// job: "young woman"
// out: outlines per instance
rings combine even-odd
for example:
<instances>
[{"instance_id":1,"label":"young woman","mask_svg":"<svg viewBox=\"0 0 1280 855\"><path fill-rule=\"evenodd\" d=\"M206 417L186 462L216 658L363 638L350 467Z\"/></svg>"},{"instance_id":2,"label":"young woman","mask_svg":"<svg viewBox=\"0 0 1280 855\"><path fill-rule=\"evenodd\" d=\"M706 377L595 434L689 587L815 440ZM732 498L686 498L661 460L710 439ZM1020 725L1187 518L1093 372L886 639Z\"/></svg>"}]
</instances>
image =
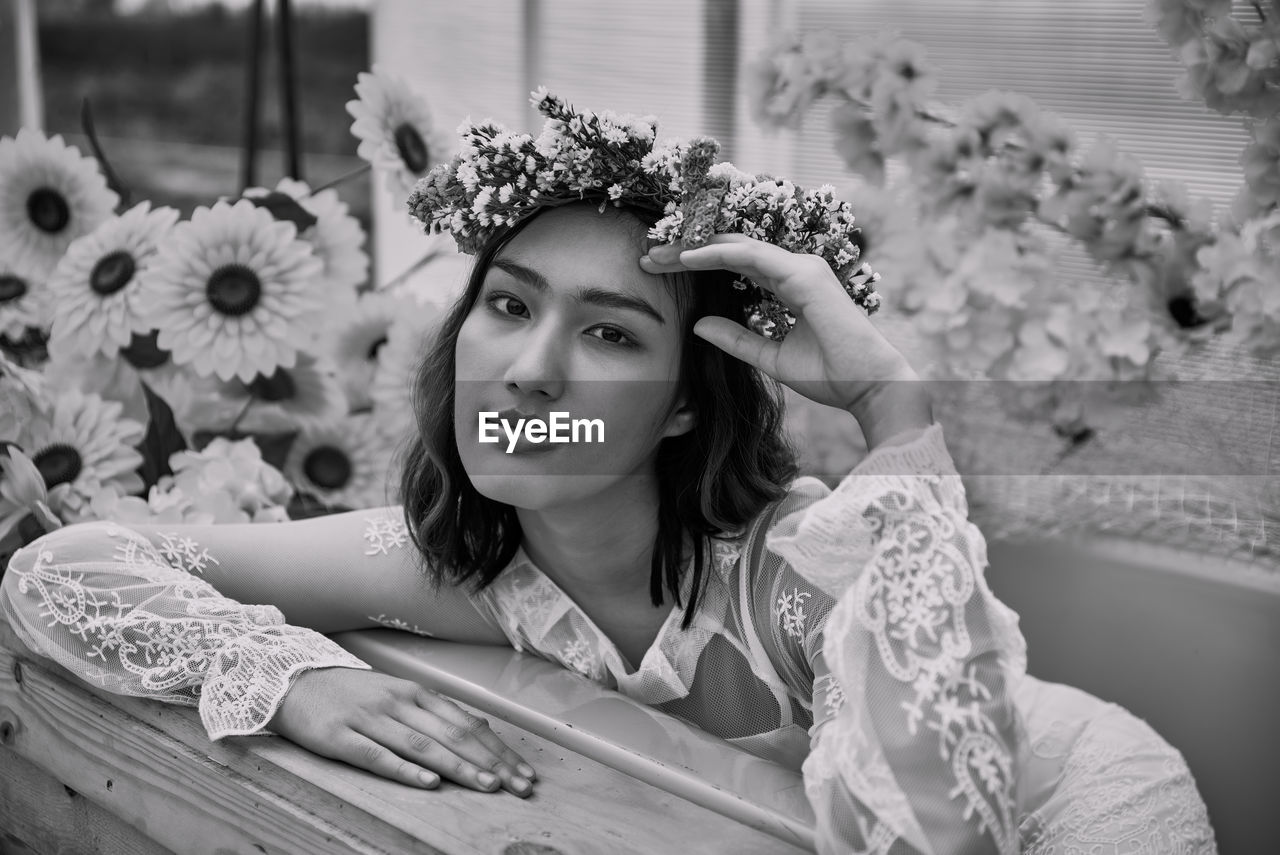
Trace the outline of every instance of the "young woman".
<instances>
[{"instance_id":1,"label":"young woman","mask_svg":"<svg viewBox=\"0 0 1280 855\"><path fill-rule=\"evenodd\" d=\"M539 206L480 243L471 280L425 357L414 396L419 428L402 467L403 506L272 525L126 527L108 522L76 524L41 538L15 555L0 588L0 607L26 645L107 689L197 706L211 738L275 732L313 751L413 786L435 788L442 778L479 790L533 794L537 773L479 719L417 684L375 672L321 634L392 624L447 640L514 645L681 717L754 753L803 770L821 852L1215 851L1205 809L1181 756L1139 719L1081 692L1029 678L1016 616L995 599L984 580L985 542L968 519L964 491L915 372L852 301L827 260L740 234L720 234L693 250L646 240L655 212L588 202ZM797 472L783 435L777 390L765 377L851 415L871 452L834 490ZM480 414L497 412L510 422L562 412L603 423L602 443L480 442ZM779 343L739 325L746 296L730 284L739 276L770 290L793 312L797 323Z\"/></svg>"}]
</instances>

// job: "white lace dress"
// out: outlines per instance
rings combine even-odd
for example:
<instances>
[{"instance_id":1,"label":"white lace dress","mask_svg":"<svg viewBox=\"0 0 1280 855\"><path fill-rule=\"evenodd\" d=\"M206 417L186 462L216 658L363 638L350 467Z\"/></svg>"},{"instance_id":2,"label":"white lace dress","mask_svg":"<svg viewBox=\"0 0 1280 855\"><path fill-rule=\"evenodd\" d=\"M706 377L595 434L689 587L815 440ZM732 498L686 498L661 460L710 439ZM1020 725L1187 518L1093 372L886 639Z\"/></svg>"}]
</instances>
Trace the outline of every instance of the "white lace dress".
<instances>
[{"instance_id":1,"label":"white lace dress","mask_svg":"<svg viewBox=\"0 0 1280 855\"><path fill-rule=\"evenodd\" d=\"M131 526L102 522L75 525L46 536L14 555L0 589L0 608L25 644L107 690L196 706L211 738L264 733L293 676L311 667L369 667L318 632L380 625L457 639L508 643L696 724L744 749L802 771L821 853L1207 853L1217 851L1203 803L1180 753L1129 712L1074 689L1029 678L1017 616L993 596L984 579L986 541L970 521L963 487L936 424L878 447L832 491L814 478L798 478L785 497L740 533L715 542L701 603L688 629L681 628L685 610L676 606L640 663L629 663L582 609L520 551L491 587L474 596L452 589L433 591L414 568L398 507L271 525L221 526Z\"/></svg>"}]
</instances>

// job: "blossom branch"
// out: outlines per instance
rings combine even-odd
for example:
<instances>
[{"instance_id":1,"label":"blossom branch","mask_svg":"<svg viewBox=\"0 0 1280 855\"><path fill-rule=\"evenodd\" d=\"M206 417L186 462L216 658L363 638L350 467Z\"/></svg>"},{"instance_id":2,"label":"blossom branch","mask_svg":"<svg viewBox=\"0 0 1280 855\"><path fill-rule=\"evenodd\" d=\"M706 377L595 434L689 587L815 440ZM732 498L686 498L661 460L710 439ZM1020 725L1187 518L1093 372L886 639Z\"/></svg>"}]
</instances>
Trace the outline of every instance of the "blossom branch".
<instances>
[{"instance_id":1,"label":"blossom branch","mask_svg":"<svg viewBox=\"0 0 1280 855\"><path fill-rule=\"evenodd\" d=\"M1185 228L1185 218L1168 207L1148 202L1142 207L1146 215L1166 222L1172 229L1179 230ZM960 125L957 121L926 106L916 106L914 114L915 118L949 130L956 130ZM834 90L850 104L870 114L875 109L870 102L856 97L843 90ZM1027 153L1027 146L1016 139L1007 139L1002 144L1003 151ZM1059 224L1049 220L1039 219L1045 225L1065 233Z\"/></svg>"},{"instance_id":2,"label":"blossom branch","mask_svg":"<svg viewBox=\"0 0 1280 855\"><path fill-rule=\"evenodd\" d=\"M1194 204L1176 181L1149 187L1139 163L1102 138L1076 162L1070 128L1021 94L991 91L967 100L956 109L930 102L936 83L919 44L882 34L841 45L827 32L793 39L751 65L756 121L776 127L797 127L810 104L830 94L839 102L831 114L837 150L851 170L869 179L859 191L858 217L870 239L870 258L899 285L891 293L942 352L934 363L941 374L1034 382L1018 392L1018 409L1050 412L1063 437L1090 437L1080 395L1080 380L1144 381L1154 379L1153 360L1163 348L1231 330L1256 353L1280 349L1280 315L1262 295L1263 284L1280 276L1280 222L1254 229L1242 242L1212 227L1212 209L1201 200ZM1208 92L1223 79L1253 87L1280 75L1258 70L1280 58L1270 38L1255 41L1220 16L1206 35L1201 5L1189 5L1161 27L1166 37L1206 39L1191 82ZM1055 281L1049 246L1028 224L1038 223L1077 241L1110 274L1129 279L1155 299L1149 300L1124 292L1125 305L1113 305L1103 292ZM1280 204L1280 125L1280 121L1254 127L1255 143L1245 157L1246 176L1265 175L1268 201ZM893 225L895 212L865 208L884 184L888 157L901 157L908 170L891 207L908 207L915 221ZM1223 96L1217 106L1246 104L1253 115L1280 112L1280 90L1269 83L1265 93ZM1277 247L1274 260L1240 260L1264 246Z\"/></svg>"},{"instance_id":3,"label":"blossom branch","mask_svg":"<svg viewBox=\"0 0 1280 855\"><path fill-rule=\"evenodd\" d=\"M325 190L335 187L370 171L372 164L366 161L359 166L328 181L310 190L307 194L309 196L314 196Z\"/></svg>"}]
</instances>

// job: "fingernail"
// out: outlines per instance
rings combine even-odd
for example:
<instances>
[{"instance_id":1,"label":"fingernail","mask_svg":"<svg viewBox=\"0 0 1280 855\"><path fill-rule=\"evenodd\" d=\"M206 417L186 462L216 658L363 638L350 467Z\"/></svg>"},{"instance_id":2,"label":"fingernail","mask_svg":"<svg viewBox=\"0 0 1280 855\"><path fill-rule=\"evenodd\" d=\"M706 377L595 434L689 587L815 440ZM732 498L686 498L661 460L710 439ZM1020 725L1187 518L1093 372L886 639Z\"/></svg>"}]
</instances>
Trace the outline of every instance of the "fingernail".
<instances>
[{"instance_id":1,"label":"fingernail","mask_svg":"<svg viewBox=\"0 0 1280 855\"><path fill-rule=\"evenodd\" d=\"M518 772L525 777L532 779L534 776L534 770L527 763L520 763L517 767Z\"/></svg>"},{"instance_id":2,"label":"fingernail","mask_svg":"<svg viewBox=\"0 0 1280 855\"><path fill-rule=\"evenodd\" d=\"M512 785L518 790L523 791L528 789L531 785L529 781L524 778L518 777L512 779Z\"/></svg>"},{"instance_id":3,"label":"fingernail","mask_svg":"<svg viewBox=\"0 0 1280 855\"><path fill-rule=\"evenodd\" d=\"M481 785L485 787L490 787L496 784L497 778L492 774L487 772L483 772L478 775L478 780Z\"/></svg>"}]
</instances>

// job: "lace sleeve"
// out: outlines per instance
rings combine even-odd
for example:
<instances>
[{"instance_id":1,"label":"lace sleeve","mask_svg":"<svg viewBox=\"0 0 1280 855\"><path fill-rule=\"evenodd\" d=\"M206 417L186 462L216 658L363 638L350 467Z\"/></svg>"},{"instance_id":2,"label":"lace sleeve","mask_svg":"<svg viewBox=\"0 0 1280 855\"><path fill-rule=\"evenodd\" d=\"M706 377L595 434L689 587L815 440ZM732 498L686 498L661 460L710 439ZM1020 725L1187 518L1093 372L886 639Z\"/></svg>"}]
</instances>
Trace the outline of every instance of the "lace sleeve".
<instances>
[{"instance_id":1,"label":"lace sleeve","mask_svg":"<svg viewBox=\"0 0 1280 855\"><path fill-rule=\"evenodd\" d=\"M819 852L1015 853L1018 848L1014 768L1023 729L1011 693L1017 677L1025 672L1025 648L1014 613L994 598L982 575L987 563L984 537L968 520L963 486L945 447L941 425L933 424L901 443L879 446L827 496L779 520L768 535L767 546L837 602L805 646L812 654L814 724L809 755L803 766L806 792L816 812Z\"/></svg>"},{"instance_id":2,"label":"lace sleeve","mask_svg":"<svg viewBox=\"0 0 1280 855\"><path fill-rule=\"evenodd\" d=\"M82 679L113 692L198 707L201 720L213 741L231 735L270 734L266 727L295 675L309 669L338 666L365 669L371 667L316 631L287 624L280 610L272 605L246 605L226 597L190 571L216 558L187 540L164 552L138 532L114 523L96 522L68 526L43 537L15 553L0 585L0 609L20 640L31 650L52 659Z\"/></svg>"}]
</instances>

